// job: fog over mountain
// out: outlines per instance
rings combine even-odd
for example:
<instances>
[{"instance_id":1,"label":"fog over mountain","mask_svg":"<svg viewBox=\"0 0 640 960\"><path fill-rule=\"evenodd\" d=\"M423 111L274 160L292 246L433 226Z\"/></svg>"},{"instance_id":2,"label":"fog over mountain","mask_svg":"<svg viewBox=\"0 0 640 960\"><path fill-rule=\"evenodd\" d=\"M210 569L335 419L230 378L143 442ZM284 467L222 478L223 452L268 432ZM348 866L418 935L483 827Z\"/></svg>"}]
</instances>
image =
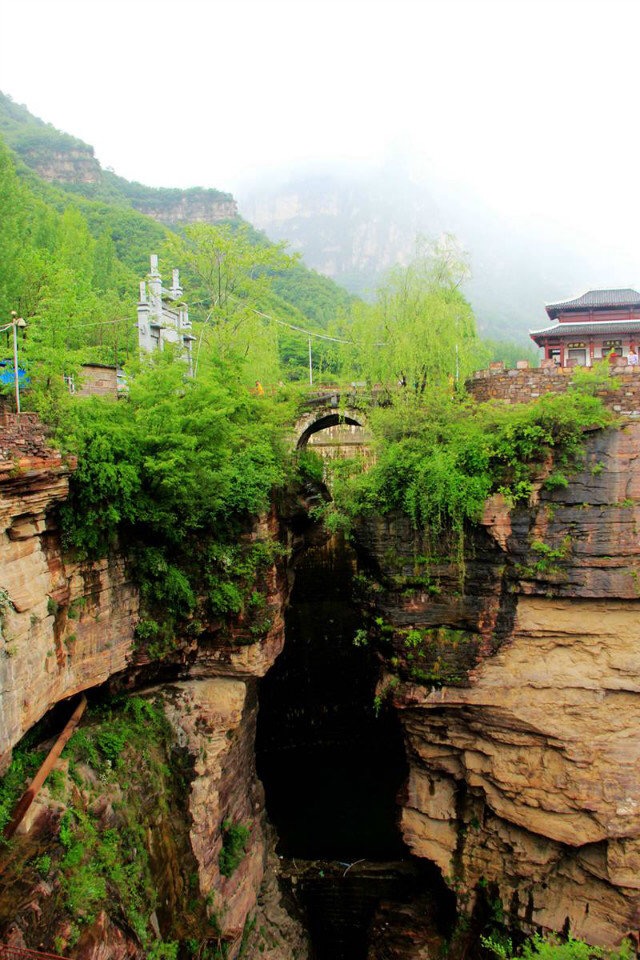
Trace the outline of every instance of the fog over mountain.
<instances>
[{"instance_id":1,"label":"fog over mountain","mask_svg":"<svg viewBox=\"0 0 640 960\"><path fill-rule=\"evenodd\" d=\"M241 214L273 239L289 241L291 249L299 251L308 265L329 276L359 296L372 297L387 270L396 263L406 263L413 253L418 234L433 239L452 232L469 255L472 275L464 289L475 310L481 330L487 335L530 343L527 331L545 325L544 303L570 297L591 287L632 286L638 283L636 263L604 235L593 236L543 216L534 217L521 213L510 214L492 207L467 186L449 180L434 169L415 171L407 159L397 156L377 166L351 165L300 166L287 172L259 175L235 189Z\"/></svg>"},{"instance_id":2,"label":"fog over mountain","mask_svg":"<svg viewBox=\"0 0 640 960\"><path fill-rule=\"evenodd\" d=\"M473 276L467 290L484 330L526 339L526 330L545 324L544 303L595 287L640 286L640 260L635 225L640 215L637 161L637 39L640 32L640 5L626 0L303 0L182 0L140 0L125 4L94 0L89 20L82 0L23 0L5 4L0 42L0 88L57 127L93 145L99 164L131 182L184 189L199 185L237 196L242 214L274 236L288 239L314 263L357 291L371 291L384 267L409 255L417 231L432 237L450 230L470 250ZM28 62L17 38L28 39ZM114 55L126 68L114 71ZM164 66L150 72L150 61Z\"/></svg>"}]
</instances>

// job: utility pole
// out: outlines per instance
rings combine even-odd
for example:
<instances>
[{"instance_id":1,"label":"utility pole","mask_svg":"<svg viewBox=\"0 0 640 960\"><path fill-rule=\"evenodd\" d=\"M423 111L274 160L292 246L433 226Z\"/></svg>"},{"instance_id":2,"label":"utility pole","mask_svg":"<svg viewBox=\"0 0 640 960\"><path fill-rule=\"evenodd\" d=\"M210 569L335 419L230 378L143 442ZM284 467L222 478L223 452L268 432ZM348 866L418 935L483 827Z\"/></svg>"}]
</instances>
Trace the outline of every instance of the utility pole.
<instances>
[{"instance_id":1,"label":"utility pole","mask_svg":"<svg viewBox=\"0 0 640 960\"><path fill-rule=\"evenodd\" d=\"M308 345L309 367L309 381L310 385L313 385L313 378L312 355L312 349L311 336L308 339Z\"/></svg>"},{"instance_id":2,"label":"utility pole","mask_svg":"<svg viewBox=\"0 0 640 960\"><path fill-rule=\"evenodd\" d=\"M12 319L11 324L13 332L13 348L14 370L15 395L16 405L16 410L17 414L21 413L20 403L19 382L18 353L17 327L24 328L26 325L24 319L17 316L17 311L11 311L11 315Z\"/></svg>"}]
</instances>

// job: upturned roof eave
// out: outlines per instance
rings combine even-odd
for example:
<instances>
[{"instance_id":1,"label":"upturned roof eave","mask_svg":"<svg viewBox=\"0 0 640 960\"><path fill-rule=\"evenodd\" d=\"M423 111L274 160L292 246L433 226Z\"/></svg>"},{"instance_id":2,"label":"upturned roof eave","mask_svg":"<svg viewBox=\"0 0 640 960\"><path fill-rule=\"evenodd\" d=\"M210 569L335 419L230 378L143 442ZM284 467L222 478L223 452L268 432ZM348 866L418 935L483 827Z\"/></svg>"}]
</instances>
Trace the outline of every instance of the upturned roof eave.
<instances>
[{"instance_id":1,"label":"upturned roof eave","mask_svg":"<svg viewBox=\"0 0 640 960\"><path fill-rule=\"evenodd\" d=\"M550 327L529 331L529 336L533 339L540 337L556 336L561 334L566 336L579 334L594 335L607 332L611 333L618 329L622 328L632 332L640 331L640 317L635 319L612 321L584 321L557 323Z\"/></svg>"},{"instance_id":2,"label":"upturned roof eave","mask_svg":"<svg viewBox=\"0 0 640 960\"><path fill-rule=\"evenodd\" d=\"M545 304L545 309L551 320L555 319L558 313L571 312L582 312L586 310L628 309L640 307L640 293L634 289L630 288L609 288L589 290L579 296L563 301Z\"/></svg>"}]
</instances>

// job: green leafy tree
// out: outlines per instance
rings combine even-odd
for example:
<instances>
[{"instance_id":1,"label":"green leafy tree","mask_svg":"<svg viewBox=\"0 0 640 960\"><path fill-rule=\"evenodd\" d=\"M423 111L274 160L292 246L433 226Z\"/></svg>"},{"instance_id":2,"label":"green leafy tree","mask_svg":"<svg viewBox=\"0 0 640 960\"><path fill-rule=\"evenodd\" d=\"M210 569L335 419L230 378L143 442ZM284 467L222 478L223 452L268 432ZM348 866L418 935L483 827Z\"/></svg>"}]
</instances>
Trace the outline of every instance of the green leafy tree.
<instances>
[{"instance_id":1,"label":"green leafy tree","mask_svg":"<svg viewBox=\"0 0 640 960\"><path fill-rule=\"evenodd\" d=\"M421 239L417 245L416 256L408 266L393 268L373 308L361 307L350 328L353 346L348 362L353 373L390 388L399 385L420 396L429 388L462 381L474 369L483 365L486 358L482 343L478 336L472 310L458 288L467 274L466 261L458 253L451 237L445 241L430 244Z\"/></svg>"},{"instance_id":2,"label":"green leafy tree","mask_svg":"<svg viewBox=\"0 0 640 960\"><path fill-rule=\"evenodd\" d=\"M274 245L259 241L248 227L223 224L217 226L194 224L186 228L182 237L171 238L168 244L171 257L183 266L196 299L204 300L207 311L202 337L214 350L217 357L250 360L244 369L249 377L256 372L276 377L278 364L277 332L269 321L260 315L272 302L273 272L287 270L296 261L284 252L284 244Z\"/></svg>"},{"instance_id":3,"label":"green leafy tree","mask_svg":"<svg viewBox=\"0 0 640 960\"><path fill-rule=\"evenodd\" d=\"M196 379L186 376L184 363L168 349L144 362L132 378L126 402L94 397L78 399L67 410L57 441L78 456L78 468L72 477L70 498L62 510L66 542L82 556L94 557L106 554L117 540L135 556L135 568L147 604L161 608L164 617L180 618L194 610L197 593L208 593L211 611L239 610L244 599L237 581L251 581L256 567L266 559L255 544L251 562L238 550L239 536L250 527L252 518L267 508L272 490L285 481L286 450L282 442L283 426L291 418L291 410L253 396L242 384L232 364L211 362Z\"/></svg>"},{"instance_id":4,"label":"green leafy tree","mask_svg":"<svg viewBox=\"0 0 640 960\"><path fill-rule=\"evenodd\" d=\"M2 212L2 228L0 232L0 320L8 319L13 309L24 315L28 315L41 295L45 260L55 246L55 232L58 216L30 192L29 188L18 177L14 160L10 152L0 141L0 208Z\"/></svg>"},{"instance_id":5,"label":"green leafy tree","mask_svg":"<svg viewBox=\"0 0 640 960\"><path fill-rule=\"evenodd\" d=\"M104 294L113 289L116 281L117 272L116 250L110 233L107 229L103 230L95 244L93 261L92 282L94 289Z\"/></svg>"}]
</instances>

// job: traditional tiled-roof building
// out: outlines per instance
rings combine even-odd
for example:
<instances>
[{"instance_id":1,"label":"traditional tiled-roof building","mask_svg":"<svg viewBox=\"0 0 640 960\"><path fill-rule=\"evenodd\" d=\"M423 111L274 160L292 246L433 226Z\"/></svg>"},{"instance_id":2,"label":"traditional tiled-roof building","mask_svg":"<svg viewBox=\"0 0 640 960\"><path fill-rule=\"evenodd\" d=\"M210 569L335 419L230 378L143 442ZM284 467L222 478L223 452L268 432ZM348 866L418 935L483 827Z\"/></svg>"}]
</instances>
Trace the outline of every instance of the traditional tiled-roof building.
<instances>
[{"instance_id":1,"label":"traditional tiled-roof building","mask_svg":"<svg viewBox=\"0 0 640 960\"><path fill-rule=\"evenodd\" d=\"M589 366L596 360L608 357L613 353L618 357L627 358L630 353L635 356L636 346L640 340L640 293L634 289L590 290L577 298L547 305L546 310L552 324L542 329L530 332L531 339L545 350L544 359L553 361L562 366L584 365Z\"/></svg>"}]
</instances>

